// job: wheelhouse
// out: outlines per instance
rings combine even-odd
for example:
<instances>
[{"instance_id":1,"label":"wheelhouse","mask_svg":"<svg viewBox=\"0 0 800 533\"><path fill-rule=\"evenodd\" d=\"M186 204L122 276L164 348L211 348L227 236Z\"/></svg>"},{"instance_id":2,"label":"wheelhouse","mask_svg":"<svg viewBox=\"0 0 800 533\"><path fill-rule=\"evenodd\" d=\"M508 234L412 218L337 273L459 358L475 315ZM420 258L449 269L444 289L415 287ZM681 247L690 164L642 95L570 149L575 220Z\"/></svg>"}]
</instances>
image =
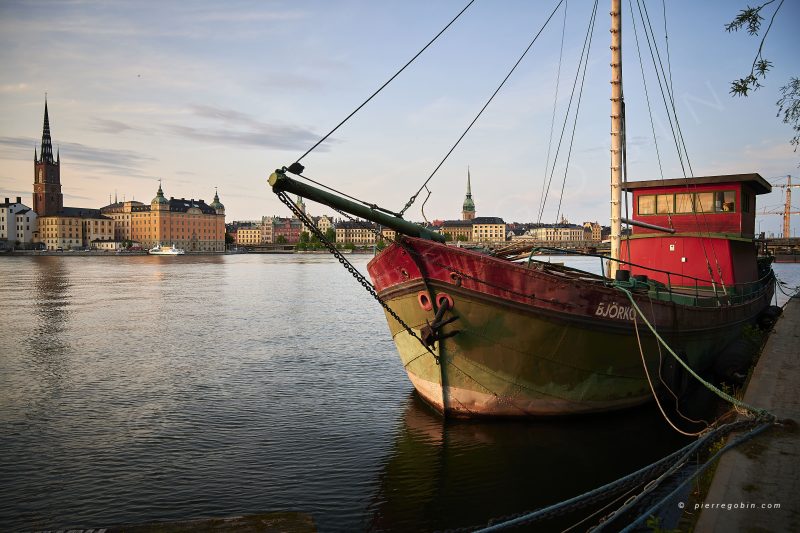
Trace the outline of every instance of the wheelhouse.
<instances>
[{"instance_id":1,"label":"wheelhouse","mask_svg":"<svg viewBox=\"0 0 800 533\"><path fill-rule=\"evenodd\" d=\"M745 287L756 282L760 277L756 259L757 249L754 243L756 196L771 192L771 185L756 173L633 182L623 183L623 190L632 193L632 221L674 230L674 233L634 225L632 234L622 242L620 258L637 266L631 266L631 275L642 275L671 286L704 287L719 285L741 292L748 292Z\"/></svg>"}]
</instances>

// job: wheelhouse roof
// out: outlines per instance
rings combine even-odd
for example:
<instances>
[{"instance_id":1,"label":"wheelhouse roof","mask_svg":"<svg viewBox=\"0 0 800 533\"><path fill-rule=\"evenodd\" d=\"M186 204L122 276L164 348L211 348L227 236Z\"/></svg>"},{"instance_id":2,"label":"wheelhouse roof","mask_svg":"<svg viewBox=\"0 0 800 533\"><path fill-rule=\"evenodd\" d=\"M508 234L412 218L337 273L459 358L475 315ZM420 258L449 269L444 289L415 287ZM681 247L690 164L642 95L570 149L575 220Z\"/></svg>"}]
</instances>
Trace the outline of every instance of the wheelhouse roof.
<instances>
[{"instance_id":1,"label":"wheelhouse roof","mask_svg":"<svg viewBox=\"0 0 800 533\"><path fill-rule=\"evenodd\" d=\"M622 190L627 191L642 189L672 187L681 187L695 185L742 183L749 183L757 194L763 194L771 192L771 185L762 177L757 173L724 175L658 180L653 180L630 182L626 182L622 184Z\"/></svg>"}]
</instances>

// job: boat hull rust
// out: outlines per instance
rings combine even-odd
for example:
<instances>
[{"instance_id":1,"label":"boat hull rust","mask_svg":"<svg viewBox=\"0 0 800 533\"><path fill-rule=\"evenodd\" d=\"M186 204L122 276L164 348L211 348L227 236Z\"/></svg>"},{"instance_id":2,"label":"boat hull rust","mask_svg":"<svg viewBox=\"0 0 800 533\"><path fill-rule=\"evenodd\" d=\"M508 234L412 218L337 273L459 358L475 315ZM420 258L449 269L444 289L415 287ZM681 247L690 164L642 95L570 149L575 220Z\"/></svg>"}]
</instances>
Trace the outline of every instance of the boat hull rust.
<instances>
[{"instance_id":1,"label":"boat hull rust","mask_svg":"<svg viewBox=\"0 0 800 533\"><path fill-rule=\"evenodd\" d=\"M434 350L439 362L387 312L389 327L403 364L413 385L423 398L441 412L458 417L489 416L549 416L609 411L645 403L652 395L642 365L642 352L655 382L668 356L642 322L637 319L642 351L636 337L633 310L627 296L595 276L568 277L568 269L539 263L528 267L462 249L404 237L402 245L393 244L371 261L367 268L380 296L419 336L424 326L434 321L437 298L449 298L454 305L444 316L458 318L442 328L441 334L458 333L435 344ZM769 303L772 293L771 285L746 304L703 308L650 299L646 294L635 294L635 300L652 324L693 368L700 370L710 367L719 348L734 339ZM433 302L428 310L422 303Z\"/></svg>"}]
</instances>

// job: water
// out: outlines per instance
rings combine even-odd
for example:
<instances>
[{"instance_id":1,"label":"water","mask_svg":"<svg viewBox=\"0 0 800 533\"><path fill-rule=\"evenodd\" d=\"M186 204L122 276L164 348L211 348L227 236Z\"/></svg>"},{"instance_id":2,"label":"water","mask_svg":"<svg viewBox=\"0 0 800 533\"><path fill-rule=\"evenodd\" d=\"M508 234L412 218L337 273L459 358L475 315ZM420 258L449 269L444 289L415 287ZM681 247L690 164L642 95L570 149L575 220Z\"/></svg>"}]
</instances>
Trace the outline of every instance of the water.
<instances>
[{"instance_id":1,"label":"water","mask_svg":"<svg viewBox=\"0 0 800 533\"><path fill-rule=\"evenodd\" d=\"M418 400L399 362L381 309L336 261L328 256L235 255L190 257L11 257L0 259L0 530L104 527L115 524L287 511L310 514L320 531L387 530L428 530L486 523L491 517L528 510L578 494L655 460L685 442L668 429L653 406L610 415L540 422L445 422ZM789 281L800 281L796 265L776 265L789 271ZM352 256L362 272L369 257Z\"/></svg>"}]
</instances>

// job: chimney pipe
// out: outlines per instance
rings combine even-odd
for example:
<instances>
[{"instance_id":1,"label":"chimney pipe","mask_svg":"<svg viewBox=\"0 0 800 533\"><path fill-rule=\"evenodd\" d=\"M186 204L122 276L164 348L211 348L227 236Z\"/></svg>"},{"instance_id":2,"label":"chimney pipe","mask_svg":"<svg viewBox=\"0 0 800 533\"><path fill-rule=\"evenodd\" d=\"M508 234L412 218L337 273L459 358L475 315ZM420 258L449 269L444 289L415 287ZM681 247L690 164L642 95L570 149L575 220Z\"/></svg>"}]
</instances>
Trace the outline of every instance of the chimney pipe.
<instances>
[{"instance_id":1,"label":"chimney pipe","mask_svg":"<svg viewBox=\"0 0 800 533\"><path fill-rule=\"evenodd\" d=\"M21 197L16 197L16 203L20 204L22 203L21 201Z\"/></svg>"}]
</instances>

